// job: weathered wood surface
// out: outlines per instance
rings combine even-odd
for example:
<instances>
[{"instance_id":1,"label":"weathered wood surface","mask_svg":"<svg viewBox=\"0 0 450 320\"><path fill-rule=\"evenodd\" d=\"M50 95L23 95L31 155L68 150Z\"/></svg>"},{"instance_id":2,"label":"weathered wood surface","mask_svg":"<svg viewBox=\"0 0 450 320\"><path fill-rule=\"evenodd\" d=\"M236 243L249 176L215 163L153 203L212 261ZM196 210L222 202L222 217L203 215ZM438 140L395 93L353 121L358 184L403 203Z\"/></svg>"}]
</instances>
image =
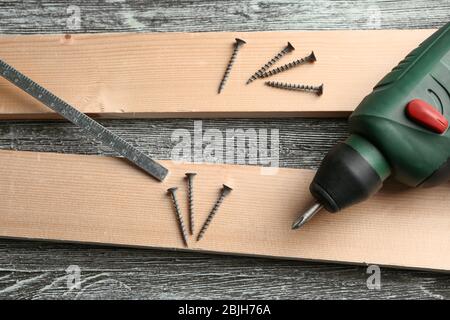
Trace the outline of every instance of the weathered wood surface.
<instances>
[{"instance_id":1,"label":"weathered wood surface","mask_svg":"<svg viewBox=\"0 0 450 320\"><path fill-rule=\"evenodd\" d=\"M63 1L41 1L37 0L23 1L2 1L0 15L2 33L18 34L37 33L84 32L165 32L169 31L186 32L226 31L307 30L340 29L401 29L436 28L448 21L450 8L449 0L417 0L413 1L369 0L362 1L354 0L335 1L331 0L281 0L212 0L200 1L184 0L168 1L123 0ZM82 21L79 25L70 19L79 7Z\"/></svg>"},{"instance_id":2,"label":"weathered wood surface","mask_svg":"<svg viewBox=\"0 0 450 320\"><path fill-rule=\"evenodd\" d=\"M58 299L95 298L121 299L168 298L284 298L298 299L393 298L450 299L450 278L449 274L382 269L381 290L368 290L366 286L366 268L360 267L184 253L5 240L0 240L0 298ZM72 1L9 1L0 3L0 32L17 34L38 33L132 31L225 31L327 29L415 28L438 28L450 19L450 4L448 0L432 1L333 1L329 0L309 1L205 1L201 3L190 1L151 1L89 1ZM344 119L239 120L205 120L202 127L223 130L227 128L278 128L280 132L280 165L286 167L315 168L326 151L339 139L345 137L348 128ZM0 122L0 147L4 149L48 151L89 154L113 154L93 141L86 141L77 128L63 122L9 122ZM192 120L185 120L107 121L101 122L139 147L162 159L169 159L171 146L170 136L174 129L183 128L192 131ZM80 265L83 284L81 290L66 290L67 270L68 265ZM67 8L77 4L82 12L80 28L69 28L67 22Z\"/></svg>"}]
</instances>

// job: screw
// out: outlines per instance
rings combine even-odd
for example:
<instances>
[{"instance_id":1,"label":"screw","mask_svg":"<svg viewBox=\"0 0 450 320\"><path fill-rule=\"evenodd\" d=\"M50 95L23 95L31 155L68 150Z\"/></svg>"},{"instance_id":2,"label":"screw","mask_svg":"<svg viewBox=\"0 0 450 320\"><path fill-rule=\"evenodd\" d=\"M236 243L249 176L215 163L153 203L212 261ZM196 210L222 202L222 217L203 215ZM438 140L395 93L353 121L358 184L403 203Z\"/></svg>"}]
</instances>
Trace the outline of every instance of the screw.
<instances>
[{"instance_id":1,"label":"screw","mask_svg":"<svg viewBox=\"0 0 450 320\"><path fill-rule=\"evenodd\" d=\"M196 175L196 173L186 173L186 175L188 183L188 192L189 208L190 228L190 234L192 235L194 232L194 212L193 193L193 182L194 178Z\"/></svg>"},{"instance_id":2,"label":"screw","mask_svg":"<svg viewBox=\"0 0 450 320\"><path fill-rule=\"evenodd\" d=\"M221 204L226 196L231 193L232 189L232 188L224 184L219 197L216 202L213 208L209 214L204 224L203 225L201 230L198 235L197 240L198 241L202 238L213 218L217 212Z\"/></svg>"},{"instance_id":3,"label":"screw","mask_svg":"<svg viewBox=\"0 0 450 320\"><path fill-rule=\"evenodd\" d=\"M311 54L305 57L291 62L282 66L276 68L264 73L260 76L260 78L264 78L275 75L282 72L286 71L290 69L306 63L308 62L312 63L316 61L316 58L314 52L311 52Z\"/></svg>"},{"instance_id":4,"label":"screw","mask_svg":"<svg viewBox=\"0 0 450 320\"><path fill-rule=\"evenodd\" d=\"M264 74L266 70L279 60L286 54L295 50L294 46L289 42L288 42L287 46L277 54L270 60L251 76L245 84L249 84L258 78L260 78L262 74Z\"/></svg>"},{"instance_id":5,"label":"screw","mask_svg":"<svg viewBox=\"0 0 450 320\"><path fill-rule=\"evenodd\" d=\"M231 57L219 86L218 93L220 94L223 89L231 71L233 65L235 61L239 50L246 43L243 39L235 38L236 41L234 45L234 49Z\"/></svg>"},{"instance_id":6,"label":"screw","mask_svg":"<svg viewBox=\"0 0 450 320\"><path fill-rule=\"evenodd\" d=\"M319 86L315 86L298 84L294 84L286 83L272 81L268 81L264 83L268 86L281 89L298 91L302 91L316 93L320 97L323 93L323 83Z\"/></svg>"},{"instance_id":7,"label":"screw","mask_svg":"<svg viewBox=\"0 0 450 320\"><path fill-rule=\"evenodd\" d=\"M167 190L170 195L171 195L172 199L179 225L180 231L182 235L185 246L188 247L187 236L187 235L184 223L179 206L176 195L176 192L178 188L174 187L172 187Z\"/></svg>"}]
</instances>

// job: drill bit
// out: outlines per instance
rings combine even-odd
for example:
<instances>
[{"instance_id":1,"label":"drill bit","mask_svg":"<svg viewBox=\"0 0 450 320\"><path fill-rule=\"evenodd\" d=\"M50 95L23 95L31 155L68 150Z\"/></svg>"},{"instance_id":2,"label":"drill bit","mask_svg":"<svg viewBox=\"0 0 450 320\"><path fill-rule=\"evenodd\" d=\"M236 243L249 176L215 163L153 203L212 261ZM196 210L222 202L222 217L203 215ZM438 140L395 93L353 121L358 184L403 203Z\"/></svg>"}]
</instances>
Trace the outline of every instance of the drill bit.
<instances>
[{"instance_id":1,"label":"drill bit","mask_svg":"<svg viewBox=\"0 0 450 320\"><path fill-rule=\"evenodd\" d=\"M315 86L299 84L293 84L280 82L272 81L267 81L264 83L268 86L280 89L290 90L297 91L311 92L316 94L319 96L323 94L323 83L319 86Z\"/></svg>"},{"instance_id":2,"label":"drill bit","mask_svg":"<svg viewBox=\"0 0 450 320\"><path fill-rule=\"evenodd\" d=\"M203 225L201 230L198 235L197 240L197 241L201 240L208 227L219 208L225 197L231 193L232 189L232 188L224 184L219 197L216 202L214 206Z\"/></svg>"},{"instance_id":3,"label":"drill bit","mask_svg":"<svg viewBox=\"0 0 450 320\"><path fill-rule=\"evenodd\" d=\"M279 60L286 54L295 50L294 46L289 42L288 42L287 46L282 50L278 53L250 77L246 83L247 84L249 84L258 78L260 78L263 73L274 64Z\"/></svg>"},{"instance_id":4,"label":"drill bit","mask_svg":"<svg viewBox=\"0 0 450 320\"><path fill-rule=\"evenodd\" d=\"M317 202L316 202L307 210L295 221L294 222L292 226L292 229L297 229L304 225L307 222L317 213L323 208L323 205Z\"/></svg>"},{"instance_id":5,"label":"drill bit","mask_svg":"<svg viewBox=\"0 0 450 320\"><path fill-rule=\"evenodd\" d=\"M171 196L173 204L177 218L181 234L182 234L183 240L184 243L187 248L188 246L187 238L187 234L186 230L179 206L176 195L176 192L178 188L174 187L167 189L168 192Z\"/></svg>"},{"instance_id":6,"label":"drill bit","mask_svg":"<svg viewBox=\"0 0 450 320\"><path fill-rule=\"evenodd\" d=\"M314 52L311 52L311 54L303 58L295 60L282 66L276 68L264 73L260 75L260 78L264 78L269 77L288 70L306 63L308 62L312 63L316 61L316 58Z\"/></svg>"},{"instance_id":7,"label":"drill bit","mask_svg":"<svg viewBox=\"0 0 450 320\"><path fill-rule=\"evenodd\" d=\"M228 78L237 56L237 54L239 50L246 42L242 39L236 38L236 41L234 45L234 49L231 57L219 86L218 93L220 94L223 89Z\"/></svg>"}]
</instances>

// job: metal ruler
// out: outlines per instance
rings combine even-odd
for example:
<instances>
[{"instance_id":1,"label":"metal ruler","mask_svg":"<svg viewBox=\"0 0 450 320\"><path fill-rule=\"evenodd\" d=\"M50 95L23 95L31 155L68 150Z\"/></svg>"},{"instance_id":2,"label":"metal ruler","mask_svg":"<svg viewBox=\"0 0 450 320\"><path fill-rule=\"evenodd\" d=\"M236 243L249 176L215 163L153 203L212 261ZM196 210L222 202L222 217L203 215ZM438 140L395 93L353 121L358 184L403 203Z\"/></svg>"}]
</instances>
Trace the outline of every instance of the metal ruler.
<instances>
[{"instance_id":1,"label":"metal ruler","mask_svg":"<svg viewBox=\"0 0 450 320\"><path fill-rule=\"evenodd\" d=\"M168 170L145 154L137 149L127 142L91 118L79 111L24 75L8 64L0 59L0 75L22 90L36 99L71 122L83 129L97 139L114 150L158 180L161 181L167 176Z\"/></svg>"}]
</instances>

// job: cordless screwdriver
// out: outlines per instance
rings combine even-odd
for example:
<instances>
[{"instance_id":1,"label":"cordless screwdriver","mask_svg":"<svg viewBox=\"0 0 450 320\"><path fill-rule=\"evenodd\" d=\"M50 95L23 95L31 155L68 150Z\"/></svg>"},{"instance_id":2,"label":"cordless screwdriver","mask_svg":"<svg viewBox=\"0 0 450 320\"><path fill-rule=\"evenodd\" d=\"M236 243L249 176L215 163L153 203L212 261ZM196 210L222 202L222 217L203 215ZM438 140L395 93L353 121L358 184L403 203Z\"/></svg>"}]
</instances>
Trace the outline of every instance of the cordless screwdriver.
<instances>
[{"instance_id":1,"label":"cordless screwdriver","mask_svg":"<svg viewBox=\"0 0 450 320\"><path fill-rule=\"evenodd\" d=\"M410 187L432 187L448 181L450 177L450 130L448 130L448 120L450 116L450 22L433 34L416 48L376 85L371 93L365 97L349 118L350 138L336 145L324 158L309 188L316 202L295 221L291 228L296 229L303 225L323 208L330 212L335 213L345 208L368 199L382 187L384 180L390 177Z\"/></svg>"}]
</instances>

